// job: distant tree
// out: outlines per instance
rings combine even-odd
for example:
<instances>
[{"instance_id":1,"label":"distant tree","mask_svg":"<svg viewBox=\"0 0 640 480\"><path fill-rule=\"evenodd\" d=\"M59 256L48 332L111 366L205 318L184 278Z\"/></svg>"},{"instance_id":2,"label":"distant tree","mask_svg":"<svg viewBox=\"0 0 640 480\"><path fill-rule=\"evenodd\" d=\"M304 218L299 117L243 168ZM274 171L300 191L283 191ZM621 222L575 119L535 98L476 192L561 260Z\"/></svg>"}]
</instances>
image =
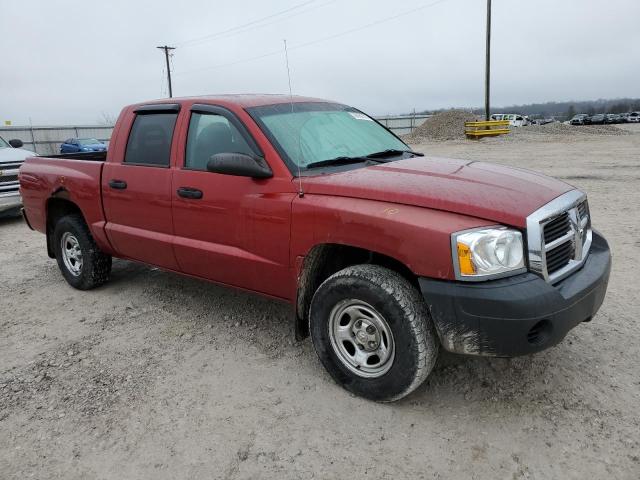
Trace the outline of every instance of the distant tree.
<instances>
[{"instance_id":1,"label":"distant tree","mask_svg":"<svg viewBox=\"0 0 640 480\"><path fill-rule=\"evenodd\" d=\"M621 102L613 104L609 107L609 112L607 113L621 113L628 112L629 110L629 104L625 102Z\"/></svg>"},{"instance_id":2,"label":"distant tree","mask_svg":"<svg viewBox=\"0 0 640 480\"><path fill-rule=\"evenodd\" d=\"M595 107L593 105L589 105L586 110L586 113L591 116L595 115L596 111Z\"/></svg>"},{"instance_id":3,"label":"distant tree","mask_svg":"<svg viewBox=\"0 0 640 480\"><path fill-rule=\"evenodd\" d=\"M569 119L570 119L576 114L574 105L570 105L566 113L566 118Z\"/></svg>"},{"instance_id":4,"label":"distant tree","mask_svg":"<svg viewBox=\"0 0 640 480\"><path fill-rule=\"evenodd\" d=\"M116 118L112 113L103 111L101 113L101 118L97 120L99 124L104 125L112 126L115 124Z\"/></svg>"}]
</instances>

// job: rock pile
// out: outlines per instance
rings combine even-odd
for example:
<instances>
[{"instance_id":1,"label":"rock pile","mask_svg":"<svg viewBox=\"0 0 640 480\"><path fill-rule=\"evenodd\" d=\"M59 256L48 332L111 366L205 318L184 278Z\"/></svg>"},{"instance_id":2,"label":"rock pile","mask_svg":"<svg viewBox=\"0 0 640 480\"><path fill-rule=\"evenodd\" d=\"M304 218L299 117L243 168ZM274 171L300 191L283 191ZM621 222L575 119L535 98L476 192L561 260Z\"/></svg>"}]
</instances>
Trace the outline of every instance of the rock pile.
<instances>
[{"instance_id":1,"label":"rock pile","mask_svg":"<svg viewBox=\"0 0 640 480\"><path fill-rule=\"evenodd\" d=\"M556 122L542 125L533 125L515 128L511 126L511 134L520 135L534 135L538 134L547 135L560 135L567 136L590 135L626 135L630 133L614 125L591 125L577 126Z\"/></svg>"},{"instance_id":2,"label":"rock pile","mask_svg":"<svg viewBox=\"0 0 640 480\"><path fill-rule=\"evenodd\" d=\"M464 125L466 121L474 121L478 119L474 114L460 110L451 110L438 113L428 119L421 125L416 128L412 133L403 138L410 143L418 143L436 140L440 141L445 140L456 140L465 139L465 129Z\"/></svg>"}]
</instances>

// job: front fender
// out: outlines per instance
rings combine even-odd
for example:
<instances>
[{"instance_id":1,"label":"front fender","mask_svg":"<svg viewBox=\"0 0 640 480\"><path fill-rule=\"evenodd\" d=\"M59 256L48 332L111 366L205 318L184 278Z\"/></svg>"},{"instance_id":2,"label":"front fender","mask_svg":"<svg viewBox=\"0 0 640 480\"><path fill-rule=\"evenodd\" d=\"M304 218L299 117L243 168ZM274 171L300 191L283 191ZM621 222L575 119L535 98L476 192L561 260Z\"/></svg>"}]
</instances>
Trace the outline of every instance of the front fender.
<instances>
[{"instance_id":1,"label":"front fender","mask_svg":"<svg viewBox=\"0 0 640 480\"><path fill-rule=\"evenodd\" d=\"M341 244L360 248L383 254L402 263L416 275L438 279L455 280L451 258L450 236L452 232L493 224L485 220L444 211L394 203L356 198L307 194L294 200L292 208L291 265L295 264L296 258L303 257L318 244Z\"/></svg>"}]
</instances>

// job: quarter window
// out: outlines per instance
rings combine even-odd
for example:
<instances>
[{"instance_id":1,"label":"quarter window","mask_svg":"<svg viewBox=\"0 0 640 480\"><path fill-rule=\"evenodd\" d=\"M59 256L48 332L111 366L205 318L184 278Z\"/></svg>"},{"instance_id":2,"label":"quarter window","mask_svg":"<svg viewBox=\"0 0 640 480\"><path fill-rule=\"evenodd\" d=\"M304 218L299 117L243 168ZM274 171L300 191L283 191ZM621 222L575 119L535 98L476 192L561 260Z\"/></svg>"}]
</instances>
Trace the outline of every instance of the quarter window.
<instances>
[{"instance_id":1,"label":"quarter window","mask_svg":"<svg viewBox=\"0 0 640 480\"><path fill-rule=\"evenodd\" d=\"M169 166L170 160L170 153L172 138L177 116L177 113L156 113L152 114L147 114L137 115L135 119L128 139L124 162L131 164L155 166Z\"/></svg>"},{"instance_id":2,"label":"quarter window","mask_svg":"<svg viewBox=\"0 0 640 480\"><path fill-rule=\"evenodd\" d=\"M190 169L205 170L212 155L220 153L242 153L250 155L254 153L238 130L228 119L221 115L200 113L195 112L191 115L186 148L185 167Z\"/></svg>"}]
</instances>

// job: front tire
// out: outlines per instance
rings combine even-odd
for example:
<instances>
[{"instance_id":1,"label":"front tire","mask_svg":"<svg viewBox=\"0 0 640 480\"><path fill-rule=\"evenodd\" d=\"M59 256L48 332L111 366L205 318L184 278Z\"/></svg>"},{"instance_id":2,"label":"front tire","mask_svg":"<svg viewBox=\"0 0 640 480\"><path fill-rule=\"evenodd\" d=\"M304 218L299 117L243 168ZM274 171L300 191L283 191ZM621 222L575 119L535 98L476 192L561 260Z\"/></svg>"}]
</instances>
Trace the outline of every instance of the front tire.
<instances>
[{"instance_id":1,"label":"front tire","mask_svg":"<svg viewBox=\"0 0 640 480\"><path fill-rule=\"evenodd\" d=\"M54 250L56 259L61 272L66 281L74 288L84 290L95 288L103 284L109 279L112 263L112 257L104 253L97 246L82 216L78 215L68 215L61 218L57 223L54 230Z\"/></svg>"},{"instance_id":2,"label":"front tire","mask_svg":"<svg viewBox=\"0 0 640 480\"><path fill-rule=\"evenodd\" d=\"M371 400L385 402L399 400L420 386L430 373L436 361L439 343L425 304L417 290L400 274L376 265L358 265L343 269L330 277L320 285L312 300L310 311L310 332L314 347L323 365L336 382L353 393Z\"/></svg>"}]
</instances>

